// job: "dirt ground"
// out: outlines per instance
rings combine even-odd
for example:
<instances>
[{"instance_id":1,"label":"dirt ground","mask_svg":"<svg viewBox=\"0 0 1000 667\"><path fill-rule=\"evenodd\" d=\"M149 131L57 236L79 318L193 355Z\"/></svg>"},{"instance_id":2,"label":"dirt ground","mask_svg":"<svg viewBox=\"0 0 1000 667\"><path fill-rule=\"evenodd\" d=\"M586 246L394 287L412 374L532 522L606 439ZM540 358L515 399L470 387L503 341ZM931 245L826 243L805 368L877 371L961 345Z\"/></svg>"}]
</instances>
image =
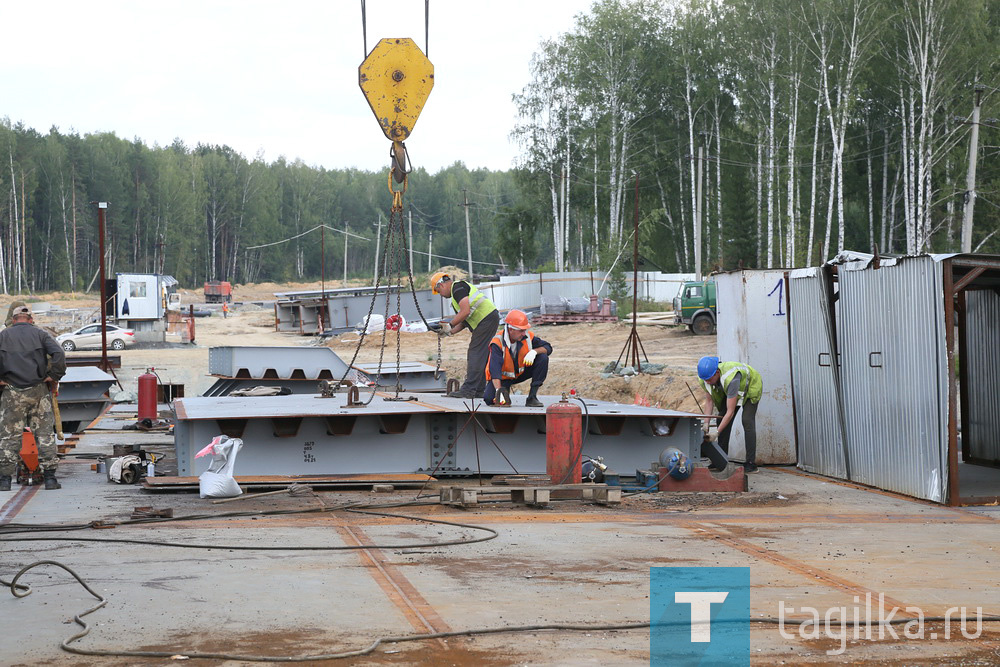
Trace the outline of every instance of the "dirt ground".
<instances>
[{"instance_id":1,"label":"dirt ground","mask_svg":"<svg viewBox=\"0 0 1000 667\"><path fill-rule=\"evenodd\" d=\"M628 323L612 324L574 324L534 326L533 332L553 345L549 376L543 394L556 394L573 389L584 396L623 403L648 401L650 405L695 412L696 406L688 387L696 389L695 367L699 357L716 352L715 336L694 336L686 328L641 326L637 330L649 362L666 365L661 374L603 379L600 375L605 366L619 358L631 329ZM125 372L151 366L175 372L174 381L193 385L187 395L199 393L210 384L203 376L207 371L207 349L216 346L290 346L319 344L318 338L275 332L273 309L249 304L235 306L227 319L218 314L196 320L196 346L149 348L138 345L123 352L122 361ZM394 360L398 335L401 360L436 364L439 337L429 332L421 334L386 332L384 360ZM464 378L469 333L465 331L441 340L441 364L449 377ZM273 300L274 293L319 288L319 283L265 284L235 286L237 301ZM46 302L64 308L97 310L99 298L96 294L35 294L30 301ZM325 342L346 361L351 362L360 336L350 332ZM358 363L378 361L382 335L378 333L367 336L357 356ZM35 322L58 334L71 329L71 323L64 316L39 313ZM183 292L182 304L202 303L201 290ZM16 297L1 297L0 303L7 304ZM339 282L327 282L327 286L339 286ZM167 338L179 344L179 337Z\"/></svg>"},{"instance_id":2,"label":"dirt ground","mask_svg":"<svg viewBox=\"0 0 1000 667\"><path fill-rule=\"evenodd\" d=\"M556 394L573 389L585 396L622 403L632 403L643 400L660 407L692 411L697 407L687 386L696 389L695 367L700 356L716 353L715 336L695 336L683 328L652 326L638 327L639 338L650 362L667 366L660 374L603 379L600 375L606 365L618 359L630 332L630 325L621 324L571 324L534 326L532 331L553 346L548 379L541 392L545 394ZM437 335L387 332L385 359L394 360L397 335L401 336L400 345L402 359L435 364L437 356ZM464 331L442 340L442 367L450 377L464 378L465 362L469 333ZM346 334L327 343L346 361L350 361L360 337L355 334ZM358 356L359 361L377 361L382 334L373 334L365 337L364 345ZM524 393L528 387L516 386Z\"/></svg>"}]
</instances>

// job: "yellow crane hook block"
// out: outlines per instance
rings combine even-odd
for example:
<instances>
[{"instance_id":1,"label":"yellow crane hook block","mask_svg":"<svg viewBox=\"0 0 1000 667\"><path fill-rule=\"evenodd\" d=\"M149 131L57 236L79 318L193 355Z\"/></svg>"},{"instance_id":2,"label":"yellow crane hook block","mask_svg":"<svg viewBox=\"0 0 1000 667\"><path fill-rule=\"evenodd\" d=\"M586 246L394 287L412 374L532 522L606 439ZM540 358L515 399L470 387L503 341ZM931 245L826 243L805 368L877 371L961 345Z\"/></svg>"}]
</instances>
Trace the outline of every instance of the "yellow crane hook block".
<instances>
[{"instance_id":1,"label":"yellow crane hook block","mask_svg":"<svg viewBox=\"0 0 1000 667\"><path fill-rule=\"evenodd\" d=\"M434 85L434 67L412 39L407 38L381 39L359 66L359 84L386 137L395 143L402 142L409 136Z\"/></svg>"}]
</instances>

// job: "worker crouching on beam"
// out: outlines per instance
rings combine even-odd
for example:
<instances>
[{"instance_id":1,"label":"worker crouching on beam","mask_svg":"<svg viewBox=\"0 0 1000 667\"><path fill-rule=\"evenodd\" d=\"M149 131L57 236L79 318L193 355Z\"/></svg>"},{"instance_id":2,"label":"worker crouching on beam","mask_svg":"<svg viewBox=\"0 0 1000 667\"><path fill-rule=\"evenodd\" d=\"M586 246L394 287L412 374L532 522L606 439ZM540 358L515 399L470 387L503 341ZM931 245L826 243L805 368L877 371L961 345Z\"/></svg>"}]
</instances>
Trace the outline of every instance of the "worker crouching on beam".
<instances>
[{"instance_id":1,"label":"worker crouching on beam","mask_svg":"<svg viewBox=\"0 0 1000 667\"><path fill-rule=\"evenodd\" d=\"M543 407L542 403L537 397L537 393L547 377L549 355L552 353L552 346L528 330L531 326L525 313L519 310L510 310L504 321L504 326L491 341L489 349L489 360L486 370L487 383L483 398L486 403L492 405L496 401L509 403L509 387L531 379L530 390L524 406L531 407Z\"/></svg>"},{"instance_id":2,"label":"worker crouching on beam","mask_svg":"<svg viewBox=\"0 0 1000 667\"><path fill-rule=\"evenodd\" d=\"M495 305L479 290L468 282L462 280L452 281L451 276L443 272L437 272L432 276L430 281L432 292L448 299L456 315L449 320L433 325L432 329L437 330L446 335L452 335L467 327L472 331L467 356L466 378L459 391L447 394L451 397L469 399L482 397L486 382L483 370L487 362L490 342L499 327L499 314Z\"/></svg>"},{"instance_id":3,"label":"worker crouching on beam","mask_svg":"<svg viewBox=\"0 0 1000 667\"><path fill-rule=\"evenodd\" d=\"M755 422L758 405L762 395L763 385L760 373L748 365L738 362L720 362L719 357L707 356L700 359L697 369L699 378L707 398L703 406L704 414L713 414L712 406L723 416L718 426L718 442L724 453L729 454L729 443L733 422L737 412L742 408L742 422L744 429L746 455L744 468L747 473L757 472L756 457L756 435ZM706 431L711 420L705 419Z\"/></svg>"}]
</instances>

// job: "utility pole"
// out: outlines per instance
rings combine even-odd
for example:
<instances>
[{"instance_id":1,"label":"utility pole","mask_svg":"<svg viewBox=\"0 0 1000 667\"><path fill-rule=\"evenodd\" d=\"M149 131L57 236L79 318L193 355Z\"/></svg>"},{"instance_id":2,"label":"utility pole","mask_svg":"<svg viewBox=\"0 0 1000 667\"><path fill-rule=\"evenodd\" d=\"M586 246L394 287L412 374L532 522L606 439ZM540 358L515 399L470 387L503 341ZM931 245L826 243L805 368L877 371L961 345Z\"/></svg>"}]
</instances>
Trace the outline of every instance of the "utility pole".
<instances>
[{"instance_id":1,"label":"utility pole","mask_svg":"<svg viewBox=\"0 0 1000 667\"><path fill-rule=\"evenodd\" d=\"M431 273L432 267L432 261L433 253L432 255L433 233L432 229L429 233L427 264L427 271Z\"/></svg>"},{"instance_id":2,"label":"utility pole","mask_svg":"<svg viewBox=\"0 0 1000 667\"><path fill-rule=\"evenodd\" d=\"M977 85L974 92L975 96L972 118L972 126L969 155L969 167L968 167L962 230L961 249L963 253L972 253L972 230L974 205L976 197L976 175L981 97L983 90L983 86Z\"/></svg>"},{"instance_id":3,"label":"utility pole","mask_svg":"<svg viewBox=\"0 0 1000 667\"><path fill-rule=\"evenodd\" d=\"M382 222L381 213L379 213L376 240L376 246L374 266L373 287L378 283L380 247L381 225Z\"/></svg>"},{"instance_id":4,"label":"utility pole","mask_svg":"<svg viewBox=\"0 0 1000 667\"><path fill-rule=\"evenodd\" d=\"M469 280L473 281L473 270L472 255L471 236L469 214L469 204L467 196L467 190L463 188L464 199L464 203L459 205L464 206L465 212L466 231L467 241L468 263Z\"/></svg>"},{"instance_id":5,"label":"utility pole","mask_svg":"<svg viewBox=\"0 0 1000 667\"><path fill-rule=\"evenodd\" d=\"M100 274L101 314L101 338L102 344L101 369L107 372L110 367L107 355L107 302L106 285L105 262L105 212L108 206L108 202L97 202L98 212L98 225L100 262L99 263Z\"/></svg>"},{"instance_id":6,"label":"utility pole","mask_svg":"<svg viewBox=\"0 0 1000 667\"><path fill-rule=\"evenodd\" d=\"M695 265L696 281L702 281L702 199L703 175L704 147L699 145L697 163L697 177L695 211L694 212L695 221L694 240Z\"/></svg>"},{"instance_id":7,"label":"utility pole","mask_svg":"<svg viewBox=\"0 0 1000 667\"><path fill-rule=\"evenodd\" d=\"M414 250L413 247L412 214L412 209L408 211L408 226L409 248L409 272L412 276L414 264L413 259Z\"/></svg>"},{"instance_id":8,"label":"utility pole","mask_svg":"<svg viewBox=\"0 0 1000 667\"><path fill-rule=\"evenodd\" d=\"M348 248L348 231L347 224L345 221L344 226L344 251L343 274L343 287L346 287L347 277Z\"/></svg>"}]
</instances>

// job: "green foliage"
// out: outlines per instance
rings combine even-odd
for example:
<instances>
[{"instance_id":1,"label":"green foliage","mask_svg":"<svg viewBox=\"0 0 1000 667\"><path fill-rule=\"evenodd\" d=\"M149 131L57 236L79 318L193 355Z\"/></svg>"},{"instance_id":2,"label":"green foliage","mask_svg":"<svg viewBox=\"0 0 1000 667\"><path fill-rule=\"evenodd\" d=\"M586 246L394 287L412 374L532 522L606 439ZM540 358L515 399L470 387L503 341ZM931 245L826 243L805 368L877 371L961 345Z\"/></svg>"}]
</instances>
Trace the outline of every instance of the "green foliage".
<instances>
[{"instance_id":1,"label":"green foliage","mask_svg":"<svg viewBox=\"0 0 1000 667\"><path fill-rule=\"evenodd\" d=\"M106 232L109 272L160 272L174 275L183 286L196 287L209 278L240 282L316 280L324 273L328 280L344 276L344 231L349 235L346 272L349 277L372 277L379 215L385 220L391 205L384 174L351 169L329 170L282 158L268 164L258 157L250 159L227 146L186 146L179 140L166 147L148 147L140 141L124 141L111 133L62 135L56 127L44 136L29 128L0 119L0 152L10 164L0 171L0 288L13 292L92 289L99 259L96 208L89 202L108 201ZM496 264L504 220L519 220L533 230L538 220L523 200L512 172L471 171L458 163L433 175L420 168L410 175L406 216L412 215L416 270L426 270L428 241L433 232L433 254L459 258L466 255L465 217L459 204L468 196L475 260ZM526 256L533 263L539 251L537 244L525 243ZM434 258L432 266L455 262ZM505 263L514 260L503 252Z\"/></svg>"}]
</instances>

